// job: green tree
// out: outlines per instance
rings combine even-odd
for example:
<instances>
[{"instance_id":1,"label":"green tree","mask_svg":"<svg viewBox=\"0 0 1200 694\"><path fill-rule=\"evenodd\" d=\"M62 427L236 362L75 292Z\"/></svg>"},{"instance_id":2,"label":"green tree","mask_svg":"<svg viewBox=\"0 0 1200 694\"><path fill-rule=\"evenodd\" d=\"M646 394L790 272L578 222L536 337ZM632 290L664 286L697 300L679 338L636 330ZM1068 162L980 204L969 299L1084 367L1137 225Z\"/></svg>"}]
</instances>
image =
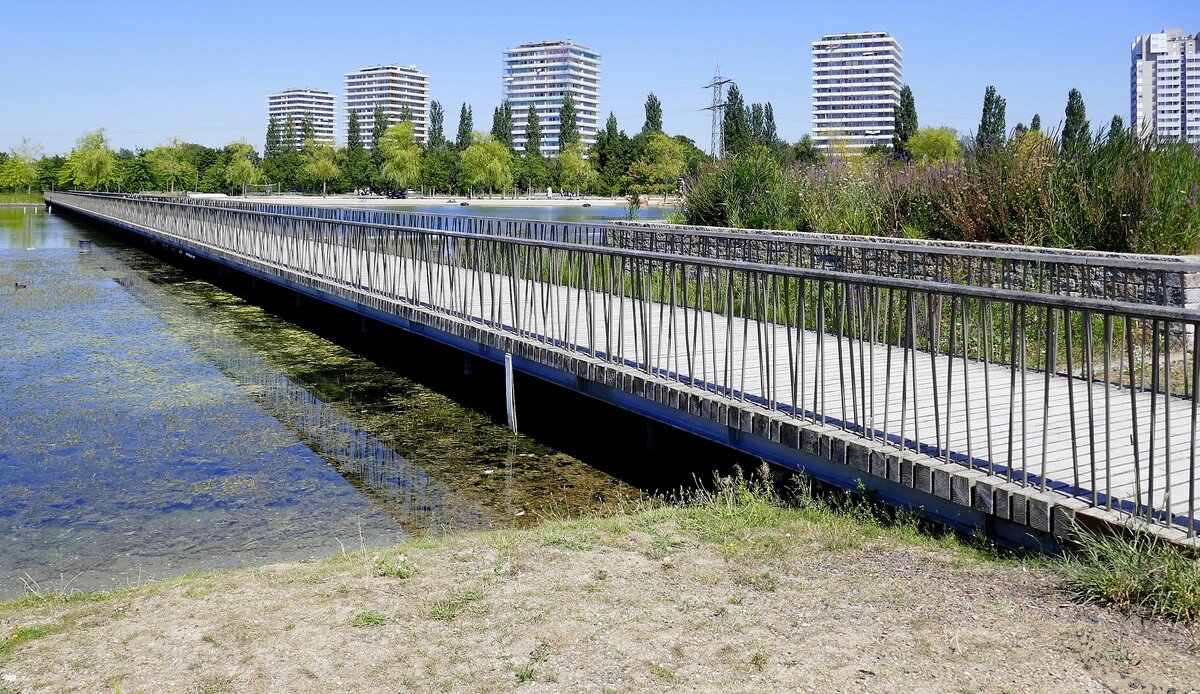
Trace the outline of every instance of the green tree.
<instances>
[{"instance_id":1,"label":"green tree","mask_svg":"<svg viewBox=\"0 0 1200 694\"><path fill-rule=\"evenodd\" d=\"M559 154L557 160L561 188L565 190L574 190L576 194L591 185L597 178L596 172L585 156L583 145L578 139L567 145Z\"/></svg>"},{"instance_id":2,"label":"green tree","mask_svg":"<svg viewBox=\"0 0 1200 694\"><path fill-rule=\"evenodd\" d=\"M526 128L526 138L524 149L526 157L531 155L541 156L541 138L540 121L537 115L535 107L531 104L527 109Z\"/></svg>"},{"instance_id":3,"label":"green tree","mask_svg":"<svg viewBox=\"0 0 1200 694\"><path fill-rule=\"evenodd\" d=\"M559 151L564 150L569 145L580 141L580 134L578 129L576 109L573 97L568 91L564 96L560 111Z\"/></svg>"},{"instance_id":4,"label":"green tree","mask_svg":"<svg viewBox=\"0 0 1200 694\"><path fill-rule=\"evenodd\" d=\"M989 85L986 89L979 129L976 134L975 146L981 149L988 147L1003 145L1006 137L1005 113L1006 107L1005 99L999 97L994 86Z\"/></svg>"},{"instance_id":5,"label":"green tree","mask_svg":"<svg viewBox=\"0 0 1200 694\"><path fill-rule=\"evenodd\" d=\"M686 150L682 143L659 132L651 132L649 136L643 157L631 165L629 171L630 178L636 185L655 188L664 194L677 192L679 179L684 172L686 164Z\"/></svg>"},{"instance_id":6,"label":"green tree","mask_svg":"<svg viewBox=\"0 0 1200 694\"><path fill-rule=\"evenodd\" d=\"M445 143L444 126L444 112L441 103L435 100L431 102L429 114L429 128L427 145L432 148L439 147Z\"/></svg>"},{"instance_id":7,"label":"green tree","mask_svg":"<svg viewBox=\"0 0 1200 694\"><path fill-rule=\"evenodd\" d=\"M371 162L376 172L383 166L383 156L380 145L384 135L390 124L389 120L385 111L381 105L377 105L373 111L371 129L372 133Z\"/></svg>"},{"instance_id":8,"label":"green tree","mask_svg":"<svg viewBox=\"0 0 1200 694\"><path fill-rule=\"evenodd\" d=\"M953 129L942 127L920 129L910 137L907 146L908 153L918 164L926 164L944 162L952 163L961 160L963 150L957 134Z\"/></svg>"},{"instance_id":9,"label":"green tree","mask_svg":"<svg viewBox=\"0 0 1200 694\"><path fill-rule=\"evenodd\" d=\"M805 134L792 146L787 154L787 158L796 163L803 164L818 164L822 162L824 157L811 135Z\"/></svg>"},{"instance_id":10,"label":"green tree","mask_svg":"<svg viewBox=\"0 0 1200 694\"><path fill-rule=\"evenodd\" d=\"M10 155L4 162L3 166L0 170L0 186L15 188L25 188L27 193L32 192L32 187L37 179L37 167L41 152L41 146L29 142L27 138L22 138L21 142L13 147Z\"/></svg>"},{"instance_id":11,"label":"green tree","mask_svg":"<svg viewBox=\"0 0 1200 694\"><path fill-rule=\"evenodd\" d=\"M1068 96L1068 100L1065 112L1065 118L1061 141L1064 152L1076 152L1086 148L1090 141L1090 126L1086 116L1086 109L1080 92L1076 89L1071 89Z\"/></svg>"},{"instance_id":12,"label":"green tree","mask_svg":"<svg viewBox=\"0 0 1200 694\"><path fill-rule=\"evenodd\" d=\"M460 162L462 182L471 189L484 188L493 191L498 189L502 191L512 186L513 181L510 150L497 140L488 135L475 132L472 136L473 142L463 151Z\"/></svg>"},{"instance_id":13,"label":"green tree","mask_svg":"<svg viewBox=\"0 0 1200 694\"><path fill-rule=\"evenodd\" d=\"M303 171L313 179L321 181L322 187L322 196L327 195L327 187L328 181L336 178L342 174L335 162L335 154L333 146L329 143L310 140L304 143L303 160Z\"/></svg>"},{"instance_id":14,"label":"green tree","mask_svg":"<svg viewBox=\"0 0 1200 694\"><path fill-rule=\"evenodd\" d=\"M243 141L237 141L227 146L226 150L229 156L229 160L224 169L224 179L226 184L235 188L240 188L241 194L245 195L248 186L258 183L261 179L262 173L254 161L255 154L252 147Z\"/></svg>"},{"instance_id":15,"label":"green tree","mask_svg":"<svg viewBox=\"0 0 1200 694\"><path fill-rule=\"evenodd\" d=\"M726 156L740 153L747 150L751 141L745 105L739 89L736 84L731 84L727 94L722 125L723 149Z\"/></svg>"},{"instance_id":16,"label":"green tree","mask_svg":"<svg viewBox=\"0 0 1200 694\"><path fill-rule=\"evenodd\" d=\"M1041 128L1041 123L1040 114L1035 113L1031 121L1029 129L1033 132L1040 132Z\"/></svg>"},{"instance_id":17,"label":"green tree","mask_svg":"<svg viewBox=\"0 0 1200 694\"><path fill-rule=\"evenodd\" d=\"M491 132L492 137L499 141L507 147L512 148L513 144L513 135L514 117L511 105L506 99L501 105L494 110L492 127Z\"/></svg>"},{"instance_id":18,"label":"green tree","mask_svg":"<svg viewBox=\"0 0 1200 694\"><path fill-rule=\"evenodd\" d=\"M120 189L131 192L139 192L153 189L155 185L155 176L147 160L142 156L135 156L134 158L118 161L118 172Z\"/></svg>"},{"instance_id":19,"label":"green tree","mask_svg":"<svg viewBox=\"0 0 1200 694\"><path fill-rule=\"evenodd\" d=\"M406 104L403 104L400 110L398 120L403 121L413 122L413 114L410 107Z\"/></svg>"},{"instance_id":20,"label":"green tree","mask_svg":"<svg viewBox=\"0 0 1200 694\"><path fill-rule=\"evenodd\" d=\"M464 102L461 107L455 144L457 149L461 152L468 148L473 143L473 115L471 107Z\"/></svg>"},{"instance_id":21,"label":"green tree","mask_svg":"<svg viewBox=\"0 0 1200 694\"><path fill-rule=\"evenodd\" d=\"M381 143L384 161L381 171L382 177L391 190L402 192L418 182L422 170L421 163L422 153L420 145L414 140L414 126L411 120L402 120L386 130Z\"/></svg>"},{"instance_id":22,"label":"green tree","mask_svg":"<svg viewBox=\"0 0 1200 694\"><path fill-rule=\"evenodd\" d=\"M300 131L300 138L302 142L316 139L315 124L312 113L307 112L302 116Z\"/></svg>"},{"instance_id":23,"label":"green tree","mask_svg":"<svg viewBox=\"0 0 1200 694\"><path fill-rule=\"evenodd\" d=\"M918 130L918 117L915 105L915 99L911 89L908 85L904 85L901 91L899 105L895 113L893 140L893 151L898 156L907 153L906 146L907 142Z\"/></svg>"},{"instance_id":24,"label":"green tree","mask_svg":"<svg viewBox=\"0 0 1200 694\"><path fill-rule=\"evenodd\" d=\"M181 141L173 138L168 144L157 147L145 154L151 168L159 182L166 185L169 191L173 192L180 181L191 181L197 179L200 170L185 159Z\"/></svg>"},{"instance_id":25,"label":"green tree","mask_svg":"<svg viewBox=\"0 0 1200 694\"><path fill-rule=\"evenodd\" d=\"M280 125L273 116L269 118L268 123L264 148L264 159L274 159L280 153Z\"/></svg>"},{"instance_id":26,"label":"green tree","mask_svg":"<svg viewBox=\"0 0 1200 694\"><path fill-rule=\"evenodd\" d=\"M116 156L109 146L102 128L85 134L78 139L75 147L66 159L60 173L60 182L66 185L74 185L90 190L105 188L116 182Z\"/></svg>"},{"instance_id":27,"label":"green tree","mask_svg":"<svg viewBox=\"0 0 1200 694\"><path fill-rule=\"evenodd\" d=\"M421 185L432 191L450 191L457 176L458 164L458 152L443 138L440 144L428 147L421 159Z\"/></svg>"},{"instance_id":28,"label":"green tree","mask_svg":"<svg viewBox=\"0 0 1200 694\"><path fill-rule=\"evenodd\" d=\"M642 133L663 132L663 118L661 102L652 91L647 97L645 103L645 121L642 129Z\"/></svg>"},{"instance_id":29,"label":"green tree","mask_svg":"<svg viewBox=\"0 0 1200 694\"><path fill-rule=\"evenodd\" d=\"M347 181L352 189L357 189L365 187L370 184L370 156L363 144L359 117L356 110L351 110L348 117L347 138L347 145L345 151L345 170Z\"/></svg>"},{"instance_id":30,"label":"green tree","mask_svg":"<svg viewBox=\"0 0 1200 694\"><path fill-rule=\"evenodd\" d=\"M763 122L761 136L761 141L765 146L775 149L779 144L779 139L774 114L772 102L765 102L763 109Z\"/></svg>"}]
</instances>

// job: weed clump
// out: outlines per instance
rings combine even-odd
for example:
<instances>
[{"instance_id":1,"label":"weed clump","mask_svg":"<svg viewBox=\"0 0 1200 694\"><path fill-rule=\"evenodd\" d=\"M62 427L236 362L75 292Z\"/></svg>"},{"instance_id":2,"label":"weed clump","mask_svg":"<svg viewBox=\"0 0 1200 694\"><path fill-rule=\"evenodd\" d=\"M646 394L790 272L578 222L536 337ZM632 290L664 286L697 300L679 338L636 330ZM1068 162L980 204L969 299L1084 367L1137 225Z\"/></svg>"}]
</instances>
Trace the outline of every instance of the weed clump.
<instances>
[{"instance_id":1,"label":"weed clump","mask_svg":"<svg viewBox=\"0 0 1200 694\"><path fill-rule=\"evenodd\" d=\"M1120 608L1184 622L1194 622L1200 619L1200 561L1181 550L1167 545L1144 532L1134 532L1125 535L1097 532L1081 528L1076 533L1079 550L1064 561L1065 588L1078 600L1089 603L1113 605Z\"/></svg>"}]
</instances>

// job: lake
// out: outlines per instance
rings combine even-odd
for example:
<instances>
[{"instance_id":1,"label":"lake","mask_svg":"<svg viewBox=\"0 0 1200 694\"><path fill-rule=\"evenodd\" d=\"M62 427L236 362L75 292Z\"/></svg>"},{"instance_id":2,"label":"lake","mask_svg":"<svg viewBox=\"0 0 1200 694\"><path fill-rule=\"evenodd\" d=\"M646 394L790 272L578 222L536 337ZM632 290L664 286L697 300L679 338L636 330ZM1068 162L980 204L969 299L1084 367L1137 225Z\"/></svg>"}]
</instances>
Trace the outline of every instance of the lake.
<instances>
[{"instance_id":1,"label":"lake","mask_svg":"<svg viewBox=\"0 0 1200 694\"><path fill-rule=\"evenodd\" d=\"M643 496L636 487L558 450L505 430L489 417L117 240L94 228L35 208L0 208L0 404L0 598L18 597L28 590L93 590L133 584L188 572L325 556L342 550L391 544L418 535L526 525L547 514L577 514ZM563 208L486 208L482 205L454 210L516 216Z\"/></svg>"}]
</instances>

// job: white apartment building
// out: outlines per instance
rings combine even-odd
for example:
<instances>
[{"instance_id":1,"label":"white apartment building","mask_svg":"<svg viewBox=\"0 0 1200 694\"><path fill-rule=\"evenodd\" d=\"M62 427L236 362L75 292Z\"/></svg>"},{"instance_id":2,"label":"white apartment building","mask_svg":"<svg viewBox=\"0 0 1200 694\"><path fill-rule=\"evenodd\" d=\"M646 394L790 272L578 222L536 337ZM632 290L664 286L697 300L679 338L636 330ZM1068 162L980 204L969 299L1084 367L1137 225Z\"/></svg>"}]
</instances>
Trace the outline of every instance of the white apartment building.
<instances>
[{"instance_id":1,"label":"white apartment building","mask_svg":"<svg viewBox=\"0 0 1200 694\"><path fill-rule=\"evenodd\" d=\"M559 114L566 94L571 93L576 109L576 123L585 147L594 143L599 124L600 55L591 48L570 40L528 43L504 51L503 94L512 107L514 116L514 146L519 151L523 150L526 140L526 126L529 108L536 110L541 136L541 152L545 155L554 155L559 151L561 126Z\"/></svg>"},{"instance_id":2,"label":"white apartment building","mask_svg":"<svg viewBox=\"0 0 1200 694\"><path fill-rule=\"evenodd\" d=\"M414 66L383 65L365 68L345 74L345 126L348 130L350 112L357 112L363 144L368 149L372 148L374 113L377 106L382 106L389 125L399 121L402 110L406 105L411 112L416 142L426 142L428 134L428 77Z\"/></svg>"},{"instance_id":3,"label":"white apartment building","mask_svg":"<svg viewBox=\"0 0 1200 694\"><path fill-rule=\"evenodd\" d=\"M1182 29L1166 29L1159 33L1138 36L1131 45L1131 125L1140 136L1153 135L1163 139L1184 139L1193 143L1200 143L1200 33L1185 35Z\"/></svg>"},{"instance_id":4,"label":"white apartment building","mask_svg":"<svg viewBox=\"0 0 1200 694\"><path fill-rule=\"evenodd\" d=\"M281 91L267 96L268 112L268 125L273 118L280 129L285 128L288 120L292 121L295 134L294 146L299 150L303 145L303 137L301 125L306 116L312 116L315 141L333 143L335 139L336 107L334 95L327 91L305 88Z\"/></svg>"},{"instance_id":5,"label":"white apartment building","mask_svg":"<svg viewBox=\"0 0 1200 694\"><path fill-rule=\"evenodd\" d=\"M895 110L898 106L902 82L901 74L902 50L897 40L884 32L860 32L826 35L813 43L813 137L818 147L824 149L835 147L854 151L878 144L890 146L894 129Z\"/></svg>"}]
</instances>

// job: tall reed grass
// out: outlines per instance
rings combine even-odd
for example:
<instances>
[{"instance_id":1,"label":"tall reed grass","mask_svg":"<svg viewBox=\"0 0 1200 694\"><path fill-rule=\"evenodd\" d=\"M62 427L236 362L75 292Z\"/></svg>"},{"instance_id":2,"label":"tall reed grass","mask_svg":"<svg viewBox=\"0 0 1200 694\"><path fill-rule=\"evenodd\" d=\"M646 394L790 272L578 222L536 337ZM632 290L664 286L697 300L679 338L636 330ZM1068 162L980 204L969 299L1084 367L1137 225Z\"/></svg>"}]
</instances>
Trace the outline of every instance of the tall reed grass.
<instances>
[{"instance_id":1,"label":"tall reed grass","mask_svg":"<svg viewBox=\"0 0 1200 694\"><path fill-rule=\"evenodd\" d=\"M864 155L830 159L827 163L786 166L765 149L755 149L726 159L702 171L687 189L681 218L689 224L973 241L1144 253L1185 254L1200 251L1200 147L1183 142L1157 142L1133 137L1126 130L1099 133L1088 146L1065 152L1057 137L1036 131L1019 134L1004 143L972 148L961 163L917 164Z\"/></svg>"}]
</instances>

